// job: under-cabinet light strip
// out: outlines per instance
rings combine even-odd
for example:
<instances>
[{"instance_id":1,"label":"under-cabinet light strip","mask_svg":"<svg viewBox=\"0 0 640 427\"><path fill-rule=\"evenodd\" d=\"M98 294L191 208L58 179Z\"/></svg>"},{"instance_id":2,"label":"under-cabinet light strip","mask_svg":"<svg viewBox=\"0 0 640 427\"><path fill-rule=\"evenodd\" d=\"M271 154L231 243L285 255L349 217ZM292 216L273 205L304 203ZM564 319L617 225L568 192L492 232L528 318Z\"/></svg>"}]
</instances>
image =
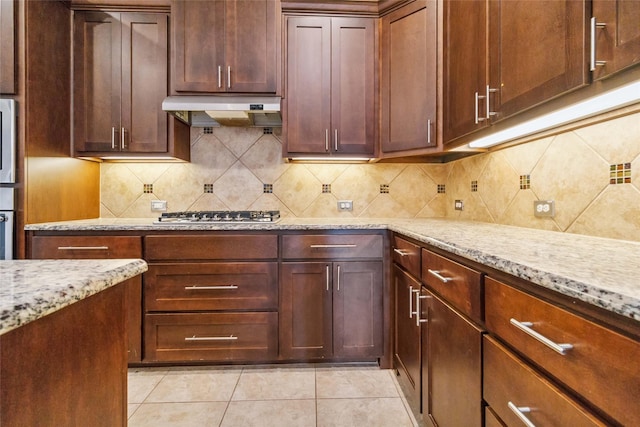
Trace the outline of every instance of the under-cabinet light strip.
<instances>
[{"instance_id":1,"label":"under-cabinet light strip","mask_svg":"<svg viewBox=\"0 0 640 427\"><path fill-rule=\"evenodd\" d=\"M519 138L593 116L640 102L640 81L637 81L563 108L517 125L476 140L468 144L472 148L487 148Z\"/></svg>"}]
</instances>

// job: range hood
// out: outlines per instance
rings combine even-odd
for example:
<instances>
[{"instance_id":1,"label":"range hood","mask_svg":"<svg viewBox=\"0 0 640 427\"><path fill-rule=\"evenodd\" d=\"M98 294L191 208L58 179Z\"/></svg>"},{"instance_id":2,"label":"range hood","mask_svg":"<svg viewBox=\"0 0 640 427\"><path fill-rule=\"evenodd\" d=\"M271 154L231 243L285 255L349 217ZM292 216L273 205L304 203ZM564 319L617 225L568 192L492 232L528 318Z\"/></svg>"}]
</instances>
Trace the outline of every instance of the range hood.
<instances>
[{"instance_id":1,"label":"range hood","mask_svg":"<svg viewBox=\"0 0 640 427\"><path fill-rule=\"evenodd\" d=\"M162 106L163 110L173 115L190 126L199 127L234 126L255 127L281 127L282 123L280 103L280 97L240 96L170 96L164 99Z\"/></svg>"}]
</instances>

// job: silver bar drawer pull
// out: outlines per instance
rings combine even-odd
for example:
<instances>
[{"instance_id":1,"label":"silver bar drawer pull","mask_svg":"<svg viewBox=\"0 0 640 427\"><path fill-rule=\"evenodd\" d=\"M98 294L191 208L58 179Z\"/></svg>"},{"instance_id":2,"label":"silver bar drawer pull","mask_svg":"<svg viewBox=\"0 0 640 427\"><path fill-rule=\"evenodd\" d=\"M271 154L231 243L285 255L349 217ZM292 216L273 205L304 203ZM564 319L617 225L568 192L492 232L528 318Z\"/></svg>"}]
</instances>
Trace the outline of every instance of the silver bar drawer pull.
<instances>
[{"instance_id":1,"label":"silver bar drawer pull","mask_svg":"<svg viewBox=\"0 0 640 427\"><path fill-rule=\"evenodd\" d=\"M528 427L536 427L528 418L525 414L531 412L531 408L527 407L518 407L513 403L510 400L507 405L516 416Z\"/></svg>"},{"instance_id":2,"label":"silver bar drawer pull","mask_svg":"<svg viewBox=\"0 0 640 427\"><path fill-rule=\"evenodd\" d=\"M409 256L410 254L410 252L401 249L395 248L394 247L393 251L398 254L402 257Z\"/></svg>"},{"instance_id":3,"label":"silver bar drawer pull","mask_svg":"<svg viewBox=\"0 0 640 427\"><path fill-rule=\"evenodd\" d=\"M210 286L203 286L194 285L190 286L185 286L184 289L187 290L229 290L238 289L238 285L232 285Z\"/></svg>"},{"instance_id":4,"label":"silver bar drawer pull","mask_svg":"<svg viewBox=\"0 0 640 427\"><path fill-rule=\"evenodd\" d=\"M60 246L56 249L61 250L109 250L109 246Z\"/></svg>"},{"instance_id":5,"label":"silver bar drawer pull","mask_svg":"<svg viewBox=\"0 0 640 427\"><path fill-rule=\"evenodd\" d=\"M453 280L452 278L448 278L441 275L439 271L428 269L428 272L432 275L437 278L444 283L447 283Z\"/></svg>"},{"instance_id":6,"label":"silver bar drawer pull","mask_svg":"<svg viewBox=\"0 0 640 427\"><path fill-rule=\"evenodd\" d=\"M238 339L238 337L233 335L228 336L224 336L218 337L219 336L209 337L198 337L194 335L195 336L189 337L185 337L185 341L233 341Z\"/></svg>"},{"instance_id":7,"label":"silver bar drawer pull","mask_svg":"<svg viewBox=\"0 0 640 427\"><path fill-rule=\"evenodd\" d=\"M355 244L313 244L309 246L311 247L309 248L318 249L339 248L354 248L358 246Z\"/></svg>"},{"instance_id":8,"label":"silver bar drawer pull","mask_svg":"<svg viewBox=\"0 0 640 427\"><path fill-rule=\"evenodd\" d=\"M573 345L564 343L565 344L558 344L546 337L532 329L533 323L531 322L521 322L511 317L510 323L514 326L548 347L560 354L565 355L567 350L573 349Z\"/></svg>"}]
</instances>

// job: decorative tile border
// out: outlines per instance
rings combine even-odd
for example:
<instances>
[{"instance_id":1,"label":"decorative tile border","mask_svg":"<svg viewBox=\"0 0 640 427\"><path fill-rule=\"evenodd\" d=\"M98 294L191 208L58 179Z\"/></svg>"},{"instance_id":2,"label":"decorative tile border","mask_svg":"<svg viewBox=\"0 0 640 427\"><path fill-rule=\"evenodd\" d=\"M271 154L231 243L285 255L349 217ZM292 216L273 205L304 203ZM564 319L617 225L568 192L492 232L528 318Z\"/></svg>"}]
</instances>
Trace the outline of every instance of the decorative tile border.
<instances>
[{"instance_id":1,"label":"decorative tile border","mask_svg":"<svg viewBox=\"0 0 640 427\"><path fill-rule=\"evenodd\" d=\"M520 189L522 190L526 189L530 189L530 183L531 185L530 179L530 175L520 175Z\"/></svg>"},{"instance_id":2,"label":"decorative tile border","mask_svg":"<svg viewBox=\"0 0 640 427\"><path fill-rule=\"evenodd\" d=\"M322 193L331 193L331 184L322 184Z\"/></svg>"},{"instance_id":3,"label":"decorative tile border","mask_svg":"<svg viewBox=\"0 0 640 427\"><path fill-rule=\"evenodd\" d=\"M214 188L213 184L204 184L204 193L212 193L214 192Z\"/></svg>"},{"instance_id":4,"label":"decorative tile border","mask_svg":"<svg viewBox=\"0 0 640 427\"><path fill-rule=\"evenodd\" d=\"M388 194L390 192L389 185L387 184L381 184L380 187L380 194Z\"/></svg>"},{"instance_id":5,"label":"decorative tile border","mask_svg":"<svg viewBox=\"0 0 640 427\"><path fill-rule=\"evenodd\" d=\"M143 184L143 193L149 194L153 193L153 184Z\"/></svg>"},{"instance_id":6,"label":"decorative tile border","mask_svg":"<svg viewBox=\"0 0 640 427\"><path fill-rule=\"evenodd\" d=\"M478 181L474 180L475 181L471 181L471 192L477 192L478 190Z\"/></svg>"},{"instance_id":7,"label":"decorative tile border","mask_svg":"<svg viewBox=\"0 0 640 427\"><path fill-rule=\"evenodd\" d=\"M445 194L446 192L446 185L444 184L438 184L437 187L437 193L440 194Z\"/></svg>"},{"instance_id":8,"label":"decorative tile border","mask_svg":"<svg viewBox=\"0 0 640 427\"><path fill-rule=\"evenodd\" d=\"M273 193L273 184L263 184L263 193L265 194L269 194Z\"/></svg>"}]
</instances>

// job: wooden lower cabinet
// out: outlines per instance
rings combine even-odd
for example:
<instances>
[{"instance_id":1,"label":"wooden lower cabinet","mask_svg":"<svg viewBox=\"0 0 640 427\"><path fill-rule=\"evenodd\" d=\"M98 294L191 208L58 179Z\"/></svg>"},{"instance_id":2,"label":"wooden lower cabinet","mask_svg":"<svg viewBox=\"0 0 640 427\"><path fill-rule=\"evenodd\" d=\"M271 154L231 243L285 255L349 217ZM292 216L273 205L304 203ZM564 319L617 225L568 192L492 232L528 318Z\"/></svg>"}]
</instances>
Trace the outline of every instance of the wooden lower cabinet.
<instances>
[{"instance_id":1,"label":"wooden lower cabinet","mask_svg":"<svg viewBox=\"0 0 640 427\"><path fill-rule=\"evenodd\" d=\"M483 363L484 375L483 394L486 401L505 424L511 426L527 425L564 427L569 426L607 426L584 407L557 387L492 337L485 336L483 343ZM526 424L525 419L532 424Z\"/></svg>"},{"instance_id":2,"label":"wooden lower cabinet","mask_svg":"<svg viewBox=\"0 0 640 427\"><path fill-rule=\"evenodd\" d=\"M383 330L382 261L349 261L345 262L286 262L281 265L280 354L283 359L302 360L330 359L369 360L383 356Z\"/></svg>"},{"instance_id":3,"label":"wooden lower cabinet","mask_svg":"<svg viewBox=\"0 0 640 427\"><path fill-rule=\"evenodd\" d=\"M482 388L482 343L483 329L456 311L452 307L423 287L422 294L425 298L422 307L421 319L425 320L427 325L422 331L422 404L423 418L429 425L441 427L452 426L481 427L483 417Z\"/></svg>"},{"instance_id":4,"label":"wooden lower cabinet","mask_svg":"<svg viewBox=\"0 0 640 427\"><path fill-rule=\"evenodd\" d=\"M95 235L50 235L46 236L33 236L30 241L30 249L29 258L34 259L90 259L95 258L99 259L110 258L142 258L142 240L139 236ZM136 363L141 361L142 357L142 276L137 276L124 282L123 286L125 290L126 296L128 359L128 363Z\"/></svg>"},{"instance_id":5,"label":"wooden lower cabinet","mask_svg":"<svg viewBox=\"0 0 640 427\"><path fill-rule=\"evenodd\" d=\"M278 351L277 344L278 313L274 312L249 312L245 313L173 313L147 314L145 318L145 361L153 362L180 361L212 361L221 362L244 361L262 361L276 360Z\"/></svg>"},{"instance_id":6,"label":"wooden lower cabinet","mask_svg":"<svg viewBox=\"0 0 640 427\"><path fill-rule=\"evenodd\" d=\"M151 235L145 237L145 257L149 262L149 269L144 275L144 363L166 362L187 363L195 361L217 363L240 362L272 362L278 359L278 235L269 233L247 234L236 233Z\"/></svg>"},{"instance_id":7,"label":"wooden lower cabinet","mask_svg":"<svg viewBox=\"0 0 640 427\"><path fill-rule=\"evenodd\" d=\"M420 292L421 284L416 279L395 264L393 275L395 297L394 324L394 367L397 373L399 383L405 394L406 399L415 414L419 415L421 400L420 396L421 384L421 325L416 323L414 309L415 295Z\"/></svg>"}]
</instances>

